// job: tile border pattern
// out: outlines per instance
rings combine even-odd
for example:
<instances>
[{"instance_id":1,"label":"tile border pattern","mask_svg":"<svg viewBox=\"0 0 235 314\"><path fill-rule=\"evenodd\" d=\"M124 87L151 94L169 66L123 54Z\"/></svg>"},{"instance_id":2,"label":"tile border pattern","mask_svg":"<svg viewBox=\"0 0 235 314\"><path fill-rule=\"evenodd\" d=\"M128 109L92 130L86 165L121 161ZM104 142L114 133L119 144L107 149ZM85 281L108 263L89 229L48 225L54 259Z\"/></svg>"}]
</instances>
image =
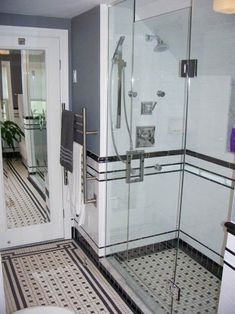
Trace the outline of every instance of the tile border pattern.
<instances>
[{"instance_id":1,"label":"tile border pattern","mask_svg":"<svg viewBox=\"0 0 235 314\"><path fill-rule=\"evenodd\" d=\"M221 280L222 276L223 267L219 265L215 262L202 253L197 250L184 241L180 239L173 239L154 244L143 246L139 248L130 249L130 250L112 254L112 256L117 256L119 260L124 260L127 258L133 258L140 257L142 253L142 255L159 252L171 248L175 248L179 247L183 251L220 280ZM135 313L143 313L139 307L137 306L126 292L119 284L107 269L100 263L98 255L96 253L89 244L74 226L72 229L72 237L85 252L93 261L107 279L113 286L119 294L131 308Z\"/></svg>"},{"instance_id":2,"label":"tile border pattern","mask_svg":"<svg viewBox=\"0 0 235 314\"><path fill-rule=\"evenodd\" d=\"M186 172L230 189L234 190L235 179L232 177L225 176L217 172L209 170L187 162L178 162L174 163L166 163L161 165L161 170L157 169L153 166L144 166L144 176L159 175L168 173L181 172L185 171ZM144 157L145 159L152 158L163 157L176 156L180 156L184 154L202 160L206 161L209 163L227 168L228 169L235 170L235 164L222 160L206 155L188 150L176 150L164 151L145 153ZM95 169L88 163L88 174L96 176L96 181L101 182L105 182L119 180L126 180L126 171L125 166L120 166L120 169L111 170L105 171L99 171ZM119 162L118 156L100 157L88 151L87 155L96 162L100 164L104 163L107 164L113 162ZM123 160L126 160L126 155L122 155ZM134 168L138 173L138 167ZM135 178L135 174L131 177Z\"/></svg>"},{"instance_id":3,"label":"tile border pattern","mask_svg":"<svg viewBox=\"0 0 235 314\"><path fill-rule=\"evenodd\" d=\"M72 293L68 286L69 286L60 270L62 266L65 275L67 269L75 269L80 275L82 279L78 289L81 296L86 295L94 299L102 302L100 306L106 308L108 313L121 314L124 309L129 313L133 313L131 307L121 298L119 294L101 273L76 242L72 240L66 240L64 241L56 241L15 249L5 250L1 253L2 257L3 269L5 276L5 285L8 296L8 304L11 304L11 310L19 310L26 307L36 305L61 305L54 302L58 299L62 302L69 302ZM88 310L90 309L89 301L85 296L85 304L80 301L81 309L87 307L87 312L92 313L96 313ZM43 277L49 280L46 285L45 279L40 279L43 283L42 287L37 278ZM23 276L24 272L24 265L26 272L31 271L27 277L27 279ZM32 295L28 292L33 289L30 285L31 283L36 290ZM66 285L66 290L68 293L59 297ZM50 292L50 285L55 286L54 291ZM41 265L37 265L37 260L42 260ZM72 282L76 278L71 278L71 287L73 286ZM32 297L34 301L35 304L31 304ZM26 289L24 285L29 281ZM73 296L71 302L76 301ZM52 274L58 274L57 278ZM71 277L71 273L65 276ZM54 293L58 290L60 294ZM50 256L54 253L53 258ZM56 261L58 258L58 266ZM63 264L65 260L67 264ZM60 276L63 279L59 280ZM73 293L76 293L76 288Z\"/></svg>"},{"instance_id":4,"label":"tile border pattern","mask_svg":"<svg viewBox=\"0 0 235 314\"><path fill-rule=\"evenodd\" d=\"M119 295L126 303L134 313L139 314L144 314L134 301L132 299L119 284L114 278L110 272L104 267L95 251L93 249L85 239L79 232L75 227L72 227L72 238L82 249L85 253L92 261L95 265L101 272L108 281L116 291Z\"/></svg>"}]
</instances>

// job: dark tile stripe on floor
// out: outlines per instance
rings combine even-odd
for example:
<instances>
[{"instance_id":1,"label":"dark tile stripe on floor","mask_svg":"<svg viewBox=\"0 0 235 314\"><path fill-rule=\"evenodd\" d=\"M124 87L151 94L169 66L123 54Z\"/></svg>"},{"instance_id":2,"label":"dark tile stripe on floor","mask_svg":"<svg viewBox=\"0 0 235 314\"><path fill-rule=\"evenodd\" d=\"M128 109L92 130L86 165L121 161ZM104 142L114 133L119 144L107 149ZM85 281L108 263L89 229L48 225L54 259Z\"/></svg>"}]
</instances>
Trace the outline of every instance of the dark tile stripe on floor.
<instances>
[{"instance_id":1,"label":"dark tile stripe on floor","mask_svg":"<svg viewBox=\"0 0 235 314\"><path fill-rule=\"evenodd\" d=\"M60 241L41 245L29 247L6 251L2 252L2 257L7 310L7 314L26 307L42 305L54 305L68 308L72 310L76 313L100 313L127 314L132 312L95 266L78 246L74 241Z\"/></svg>"}]
</instances>

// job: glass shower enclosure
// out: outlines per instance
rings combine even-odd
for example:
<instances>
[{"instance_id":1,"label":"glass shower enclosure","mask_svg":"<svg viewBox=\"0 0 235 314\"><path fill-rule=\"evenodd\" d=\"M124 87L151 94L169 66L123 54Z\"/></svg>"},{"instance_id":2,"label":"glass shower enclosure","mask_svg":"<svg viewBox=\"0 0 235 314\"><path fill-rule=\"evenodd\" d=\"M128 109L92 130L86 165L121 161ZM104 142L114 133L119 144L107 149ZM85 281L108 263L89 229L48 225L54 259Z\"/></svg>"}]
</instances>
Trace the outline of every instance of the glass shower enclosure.
<instances>
[{"instance_id":1,"label":"glass shower enclosure","mask_svg":"<svg viewBox=\"0 0 235 314\"><path fill-rule=\"evenodd\" d=\"M229 33L235 25L234 18L213 12L211 0L196 0L178 8L173 1L168 1L169 5L164 8L158 7L157 3L150 3L148 7L140 5L139 1L128 0L117 3L109 8L109 77L108 100L108 136L106 172L106 255L110 263L124 277L128 284L153 313L216 313L218 302L226 235L223 223L229 219L234 185L233 175L234 163L234 156L229 145L229 137L233 127L232 120L234 101L234 72L228 64L235 63L235 57L231 53L235 47L235 40L231 40Z\"/></svg>"}]
</instances>

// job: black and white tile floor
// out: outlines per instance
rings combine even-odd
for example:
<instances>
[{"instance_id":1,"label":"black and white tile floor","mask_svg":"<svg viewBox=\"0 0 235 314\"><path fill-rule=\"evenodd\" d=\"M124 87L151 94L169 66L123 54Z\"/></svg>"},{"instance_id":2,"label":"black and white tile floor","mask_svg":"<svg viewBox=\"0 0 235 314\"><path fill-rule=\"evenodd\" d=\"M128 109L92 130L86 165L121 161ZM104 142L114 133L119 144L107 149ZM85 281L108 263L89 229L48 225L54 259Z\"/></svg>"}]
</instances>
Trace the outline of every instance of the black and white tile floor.
<instances>
[{"instance_id":1,"label":"black and white tile floor","mask_svg":"<svg viewBox=\"0 0 235 314\"><path fill-rule=\"evenodd\" d=\"M9 229L38 224L49 222L50 219L46 207L46 203L41 196L28 179L28 174L27 170L20 160L15 159L4 161L4 181L5 197L7 212L7 225Z\"/></svg>"},{"instance_id":2,"label":"black and white tile floor","mask_svg":"<svg viewBox=\"0 0 235 314\"><path fill-rule=\"evenodd\" d=\"M197 262L180 249L179 249L178 253L176 279L176 284L181 290L180 302L174 299L173 304L173 313L188 314L202 314L207 313L216 314L220 287L220 280L204 268ZM168 249L162 251L128 259L124 261L120 260L119 262L121 265L140 287L142 289L150 295L154 301L161 305L162 310L164 308L166 313L170 313L172 303L172 299L169 290L169 280L172 280L174 274L176 249Z\"/></svg>"},{"instance_id":3,"label":"black and white tile floor","mask_svg":"<svg viewBox=\"0 0 235 314\"><path fill-rule=\"evenodd\" d=\"M8 314L20 309L27 307L43 305L54 305L71 309L76 313L110 313L127 314L132 312L126 304L107 281L96 267L87 257L83 251L72 241L62 241L7 251L2 252L3 271L6 297L7 311Z\"/></svg>"}]
</instances>

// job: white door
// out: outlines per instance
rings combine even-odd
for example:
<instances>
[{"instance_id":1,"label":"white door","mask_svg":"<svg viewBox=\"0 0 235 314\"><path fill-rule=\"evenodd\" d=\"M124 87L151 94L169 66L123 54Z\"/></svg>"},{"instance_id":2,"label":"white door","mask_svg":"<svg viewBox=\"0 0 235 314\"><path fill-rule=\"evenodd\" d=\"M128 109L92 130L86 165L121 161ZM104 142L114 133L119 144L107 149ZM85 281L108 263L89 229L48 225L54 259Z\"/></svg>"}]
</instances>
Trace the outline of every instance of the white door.
<instances>
[{"instance_id":1,"label":"white door","mask_svg":"<svg viewBox=\"0 0 235 314\"><path fill-rule=\"evenodd\" d=\"M61 103L64 99L60 92L65 90L61 85L60 71L61 47L60 38L45 36L45 32L34 31L32 36L30 31L22 34L18 30L8 33L0 28L0 48L1 52L0 61L5 59L12 60L16 57L11 55L16 51L21 60L21 79L22 95L17 94L18 102L14 109L24 133L21 143L15 143L15 150L10 147L7 151L0 146L0 248L5 248L62 238L65 236L63 213L63 178L59 158L61 123ZM1 104L2 109L8 105L7 98ZM2 116L1 121L9 119ZM64 78L62 84L66 83L66 79ZM11 74L14 76L14 69ZM18 85L18 94L20 89Z\"/></svg>"}]
</instances>

